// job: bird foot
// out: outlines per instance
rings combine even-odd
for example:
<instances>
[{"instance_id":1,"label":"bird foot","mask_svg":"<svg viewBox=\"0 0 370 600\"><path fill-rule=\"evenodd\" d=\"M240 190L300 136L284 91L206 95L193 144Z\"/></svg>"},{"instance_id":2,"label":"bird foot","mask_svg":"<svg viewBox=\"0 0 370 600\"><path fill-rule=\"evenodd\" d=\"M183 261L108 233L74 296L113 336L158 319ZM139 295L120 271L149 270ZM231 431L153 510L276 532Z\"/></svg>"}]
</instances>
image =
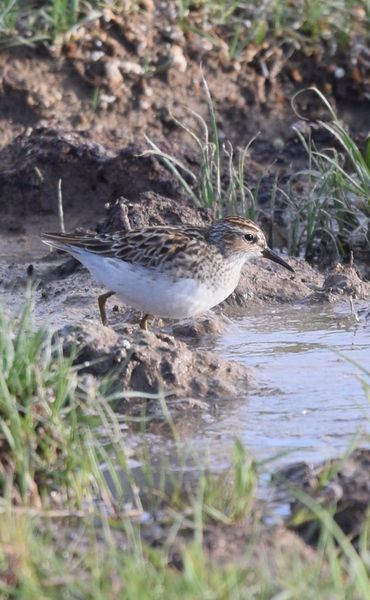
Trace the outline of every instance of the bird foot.
<instances>
[{"instance_id":1,"label":"bird foot","mask_svg":"<svg viewBox=\"0 0 370 600\"><path fill-rule=\"evenodd\" d=\"M116 293L112 291L110 291L103 294L98 297L98 303L101 321L104 326L107 326L108 324L105 307L107 299Z\"/></svg>"}]
</instances>

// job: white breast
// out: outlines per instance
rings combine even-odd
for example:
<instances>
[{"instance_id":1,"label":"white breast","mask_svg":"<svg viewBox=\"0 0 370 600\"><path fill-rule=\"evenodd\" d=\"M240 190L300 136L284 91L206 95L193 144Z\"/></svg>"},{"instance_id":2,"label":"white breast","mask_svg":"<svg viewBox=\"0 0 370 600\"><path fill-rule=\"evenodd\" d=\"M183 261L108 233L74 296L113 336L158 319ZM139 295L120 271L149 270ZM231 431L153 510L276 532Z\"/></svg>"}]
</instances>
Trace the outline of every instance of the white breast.
<instances>
[{"instance_id":1,"label":"white breast","mask_svg":"<svg viewBox=\"0 0 370 600\"><path fill-rule=\"evenodd\" d=\"M88 268L92 276L109 290L114 291L124 303L146 313L158 316L178 319L198 315L218 304L230 295L239 281L241 265L225 276L220 277L219 281L213 281L208 284L197 279L176 277L157 270L125 262L119 259L111 258L91 253L85 250L73 248L73 255Z\"/></svg>"}]
</instances>

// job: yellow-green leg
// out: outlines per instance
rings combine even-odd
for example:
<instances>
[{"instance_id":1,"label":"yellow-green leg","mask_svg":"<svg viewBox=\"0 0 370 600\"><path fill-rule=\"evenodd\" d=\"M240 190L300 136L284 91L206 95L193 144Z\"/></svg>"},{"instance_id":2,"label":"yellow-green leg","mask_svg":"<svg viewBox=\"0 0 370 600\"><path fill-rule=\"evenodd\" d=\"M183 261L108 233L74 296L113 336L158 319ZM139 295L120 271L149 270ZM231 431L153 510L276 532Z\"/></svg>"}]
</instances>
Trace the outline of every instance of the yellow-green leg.
<instances>
[{"instance_id":1,"label":"yellow-green leg","mask_svg":"<svg viewBox=\"0 0 370 600\"><path fill-rule=\"evenodd\" d=\"M109 323L108 322L106 314L105 305L108 298L115 294L115 292L111 291L110 291L103 294L98 297L98 303L100 314L101 320L103 325L105 326Z\"/></svg>"},{"instance_id":2,"label":"yellow-green leg","mask_svg":"<svg viewBox=\"0 0 370 600\"><path fill-rule=\"evenodd\" d=\"M148 320L150 315L148 314L144 314L144 315L140 321L139 325L142 330L148 331Z\"/></svg>"}]
</instances>

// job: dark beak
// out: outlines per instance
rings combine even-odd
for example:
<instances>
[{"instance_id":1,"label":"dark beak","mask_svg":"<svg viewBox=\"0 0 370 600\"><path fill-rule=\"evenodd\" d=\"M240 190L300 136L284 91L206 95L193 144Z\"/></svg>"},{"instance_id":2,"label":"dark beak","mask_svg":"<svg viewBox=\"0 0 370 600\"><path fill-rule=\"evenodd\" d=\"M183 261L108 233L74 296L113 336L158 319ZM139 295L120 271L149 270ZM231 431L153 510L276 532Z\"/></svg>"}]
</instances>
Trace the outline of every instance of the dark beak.
<instances>
[{"instance_id":1,"label":"dark beak","mask_svg":"<svg viewBox=\"0 0 370 600\"><path fill-rule=\"evenodd\" d=\"M276 254L268 247L266 247L261 255L265 258L267 258L279 264L284 267L288 270L294 273L294 269L286 262Z\"/></svg>"}]
</instances>

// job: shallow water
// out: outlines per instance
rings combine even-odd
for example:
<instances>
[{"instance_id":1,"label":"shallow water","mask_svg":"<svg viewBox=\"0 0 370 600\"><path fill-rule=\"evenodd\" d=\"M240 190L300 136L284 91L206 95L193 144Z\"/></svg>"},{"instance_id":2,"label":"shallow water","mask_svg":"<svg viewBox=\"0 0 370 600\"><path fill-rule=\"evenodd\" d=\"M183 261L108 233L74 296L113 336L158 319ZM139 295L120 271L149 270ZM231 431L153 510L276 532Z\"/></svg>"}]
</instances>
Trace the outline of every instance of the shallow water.
<instances>
[{"instance_id":1,"label":"shallow water","mask_svg":"<svg viewBox=\"0 0 370 600\"><path fill-rule=\"evenodd\" d=\"M353 442L367 444L370 431L370 408L369 399L359 377L370 383L370 376L363 373L355 363L370 370L370 319L368 305L357 305L360 321L356 321L348 304L337 305L264 307L236 321L217 342L216 350L224 356L244 363L252 369L251 385L232 406L225 403L198 429L191 442L193 448L208 450L209 461L217 469L228 463L233 438L238 437L259 461L276 456L274 466L298 460L317 462L327 457L337 456Z\"/></svg>"}]
</instances>

